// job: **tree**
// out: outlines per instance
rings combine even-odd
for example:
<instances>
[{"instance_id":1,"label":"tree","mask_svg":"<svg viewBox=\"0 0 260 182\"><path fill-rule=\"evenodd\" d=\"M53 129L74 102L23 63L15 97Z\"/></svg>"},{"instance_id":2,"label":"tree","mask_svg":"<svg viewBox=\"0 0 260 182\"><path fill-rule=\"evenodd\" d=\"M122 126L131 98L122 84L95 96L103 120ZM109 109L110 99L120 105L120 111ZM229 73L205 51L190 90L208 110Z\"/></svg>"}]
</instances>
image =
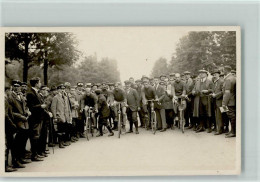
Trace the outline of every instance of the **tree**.
<instances>
[{"instance_id":1,"label":"tree","mask_svg":"<svg viewBox=\"0 0 260 182\"><path fill-rule=\"evenodd\" d=\"M166 59L161 57L161 58L158 59L154 64L154 65L151 75L153 77L159 76L163 74L167 74L168 72L168 64Z\"/></svg>"},{"instance_id":2,"label":"tree","mask_svg":"<svg viewBox=\"0 0 260 182\"><path fill-rule=\"evenodd\" d=\"M44 84L48 86L48 68L54 66L62 65L65 64L69 66L71 66L74 62L78 60L79 56L79 52L76 48L77 43L75 37L70 33L39 33L37 38L37 42L35 46L36 51L35 52L34 57L35 55L35 61L39 63L37 64L42 64L43 66Z\"/></svg>"},{"instance_id":3,"label":"tree","mask_svg":"<svg viewBox=\"0 0 260 182\"><path fill-rule=\"evenodd\" d=\"M216 31L214 32L205 31L201 32L191 32L186 36L182 37L177 45L175 52L172 57L169 68L173 72L183 72L188 70L194 73L203 68L209 71L211 71L216 68L217 68L221 65L230 65L234 70L236 63L236 37L235 32L230 32Z\"/></svg>"},{"instance_id":4,"label":"tree","mask_svg":"<svg viewBox=\"0 0 260 182\"><path fill-rule=\"evenodd\" d=\"M31 53L30 49L33 45L34 46L37 35L37 33L6 33L5 36L5 58L10 60L11 61L15 61L13 60L19 61L23 60L23 81L26 82L27 82L28 73L28 69L33 65L31 64L30 66L31 60Z\"/></svg>"}]
</instances>

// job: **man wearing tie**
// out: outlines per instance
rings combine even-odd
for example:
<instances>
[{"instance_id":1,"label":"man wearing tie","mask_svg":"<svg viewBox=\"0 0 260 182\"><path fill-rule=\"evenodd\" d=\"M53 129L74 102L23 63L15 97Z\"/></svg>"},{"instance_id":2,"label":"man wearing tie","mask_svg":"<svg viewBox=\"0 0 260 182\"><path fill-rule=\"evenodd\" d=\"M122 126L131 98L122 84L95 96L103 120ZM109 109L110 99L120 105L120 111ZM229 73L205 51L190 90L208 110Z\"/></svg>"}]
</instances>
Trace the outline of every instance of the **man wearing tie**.
<instances>
[{"instance_id":1,"label":"man wearing tie","mask_svg":"<svg viewBox=\"0 0 260 182\"><path fill-rule=\"evenodd\" d=\"M210 99L209 94L211 94L213 90L213 82L209 79L207 77L207 71L205 70L199 70L199 79L196 83L192 92L193 95L195 96L194 101L194 107L193 116L195 117L199 117L199 125L197 128L196 132L200 132L205 131L204 127L207 127L207 131L208 133L212 132L211 126L210 115L211 117Z\"/></svg>"},{"instance_id":2,"label":"man wearing tie","mask_svg":"<svg viewBox=\"0 0 260 182\"><path fill-rule=\"evenodd\" d=\"M154 78L155 86L155 92L157 97L159 101L158 104L156 101L155 104L155 110L157 118L158 124L158 129L162 128L161 129L161 133L162 132L166 131L167 126L166 123L165 108L164 110L163 104L162 104L165 93L165 88L159 84L159 78L157 77Z\"/></svg>"},{"instance_id":3,"label":"man wearing tie","mask_svg":"<svg viewBox=\"0 0 260 182\"><path fill-rule=\"evenodd\" d=\"M34 161L42 161L42 156L38 155L37 150L38 152L39 144L39 139L42 127L42 118L45 111L44 110L47 106L47 105L43 103L38 92L41 86L41 83L40 78L36 77L35 77L31 79L30 82L31 87L27 94L27 103L28 107L31 112L31 116L29 118L29 127L31 134L30 138L31 144L31 153L32 151L31 160Z\"/></svg>"}]
</instances>

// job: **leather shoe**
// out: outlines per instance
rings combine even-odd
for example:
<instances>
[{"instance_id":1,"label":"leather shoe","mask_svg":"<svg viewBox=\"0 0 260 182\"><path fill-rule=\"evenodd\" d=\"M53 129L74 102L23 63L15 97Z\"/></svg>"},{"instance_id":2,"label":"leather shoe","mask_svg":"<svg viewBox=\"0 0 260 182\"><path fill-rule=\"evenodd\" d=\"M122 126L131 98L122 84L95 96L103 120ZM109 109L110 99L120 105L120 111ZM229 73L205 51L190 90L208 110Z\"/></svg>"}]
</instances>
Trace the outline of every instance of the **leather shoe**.
<instances>
[{"instance_id":1,"label":"leather shoe","mask_svg":"<svg viewBox=\"0 0 260 182\"><path fill-rule=\"evenodd\" d=\"M210 129L209 127L207 130L207 133L211 133L212 131L211 127Z\"/></svg>"},{"instance_id":2,"label":"leather shoe","mask_svg":"<svg viewBox=\"0 0 260 182\"><path fill-rule=\"evenodd\" d=\"M6 166L5 171L6 172L13 172L18 170L10 166Z\"/></svg>"},{"instance_id":3,"label":"leather shoe","mask_svg":"<svg viewBox=\"0 0 260 182\"><path fill-rule=\"evenodd\" d=\"M186 129L192 129L193 127L193 125L191 125Z\"/></svg>"},{"instance_id":4,"label":"leather shoe","mask_svg":"<svg viewBox=\"0 0 260 182\"><path fill-rule=\"evenodd\" d=\"M100 134L96 135L96 137L104 136L102 135L104 134Z\"/></svg>"},{"instance_id":5,"label":"leather shoe","mask_svg":"<svg viewBox=\"0 0 260 182\"><path fill-rule=\"evenodd\" d=\"M130 130L125 133L134 133L132 132L134 131Z\"/></svg>"},{"instance_id":6,"label":"leather shoe","mask_svg":"<svg viewBox=\"0 0 260 182\"><path fill-rule=\"evenodd\" d=\"M202 127L200 127L197 131L196 129L196 133L202 132L206 130Z\"/></svg>"},{"instance_id":7,"label":"leather shoe","mask_svg":"<svg viewBox=\"0 0 260 182\"><path fill-rule=\"evenodd\" d=\"M139 132L137 131L134 133L139 134Z\"/></svg>"},{"instance_id":8,"label":"leather shoe","mask_svg":"<svg viewBox=\"0 0 260 182\"><path fill-rule=\"evenodd\" d=\"M230 134L225 136L225 138L237 137L236 136L236 134L230 133Z\"/></svg>"},{"instance_id":9,"label":"leather shoe","mask_svg":"<svg viewBox=\"0 0 260 182\"><path fill-rule=\"evenodd\" d=\"M48 151L43 152L46 154L50 154L50 152Z\"/></svg>"},{"instance_id":10,"label":"leather shoe","mask_svg":"<svg viewBox=\"0 0 260 182\"><path fill-rule=\"evenodd\" d=\"M160 132L165 132L166 131L165 127L164 129L160 130Z\"/></svg>"},{"instance_id":11,"label":"leather shoe","mask_svg":"<svg viewBox=\"0 0 260 182\"><path fill-rule=\"evenodd\" d=\"M109 137L114 135L113 131L112 133L108 134L108 138Z\"/></svg>"},{"instance_id":12,"label":"leather shoe","mask_svg":"<svg viewBox=\"0 0 260 182\"><path fill-rule=\"evenodd\" d=\"M35 157L39 158L43 158L45 157L39 154Z\"/></svg>"},{"instance_id":13,"label":"leather shoe","mask_svg":"<svg viewBox=\"0 0 260 182\"><path fill-rule=\"evenodd\" d=\"M48 147L55 147L55 144L51 143L50 144L49 142Z\"/></svg>"},{"instance_id":14,"label":"leather shoe","mask_svg":"<svg viewBox=\"0 0 260 182\"><path fill-rule=\"evenodd\" d=\"M15 168L25 168L25 166L18 161L16 161L13 166Z\"/></svg>"},{"instance_id":15,"label":"leather shoe","mask_svg":"<svg viewBox=\"0 0 260 182\"><path fill-rule=\"evenodd\" d=\"M27 164L32 162L29 160L24 159L20 159L19 162L22 164Z\"/></svg>"},{"instance_id":16,"label":"leather shoe","mask_svg":"<svg viewBox=\"0 0 260 182\"><path fill-rule=\"evenodd\" d=\"M217 132L213 135L221 135L223 133Z\"/></svg>"},{"instance_id":17,"label":"leather shoe","mask_svg":"<svg viewBox=\"0 0 260 182\"><path fill-rule=\"evenodd\" d=\"M65 148L65 147L61 142L59 145L59 148Z\"/></svg>"},{"instance_id":18,"label":"leather shoe","mask_svg":"<svg viewBox=\"0 0 260 182\"><path fill-rule=\"evenodd\" d=\"M226 136L232 133L231 132L231 131L227 133L225 133Z\"/></svg>"},{"instance_id":19,"label":"leather shoe","mask_svg":"<svg viewBox=\"0 0 260 182\"><path fill-rule=\"evenodd\" d=\"M31 160L37 162L42 161L44 160L38 157L33 157Z\"/></svg>"},{"instance_id":20,"label":"leather shoe","mask_svg":"<svg viewBox=\"0 0 260 182\"><path fill-rule=\"evenodd\" d=\"M48 157L48 155L43 152L39 155L46 157Z\"/></svg>"}]
</instances>

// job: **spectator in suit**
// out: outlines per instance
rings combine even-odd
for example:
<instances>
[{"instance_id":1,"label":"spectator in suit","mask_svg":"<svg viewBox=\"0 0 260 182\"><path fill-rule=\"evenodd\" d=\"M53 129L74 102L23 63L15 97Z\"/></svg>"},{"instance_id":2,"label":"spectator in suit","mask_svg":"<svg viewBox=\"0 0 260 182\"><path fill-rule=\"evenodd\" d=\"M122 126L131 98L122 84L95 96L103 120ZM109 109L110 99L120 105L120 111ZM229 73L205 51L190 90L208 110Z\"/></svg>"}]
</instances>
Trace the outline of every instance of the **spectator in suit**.
<instances>
[{"instance_id":1,"label":"spectator in suit","mask_svg":"<svg viewBox=\"0 0 260 182\"><path fill-rule=\"evenodd\" d=\"M62 84L57 87L58 93L53 99L51 106L51 110L53 115L53 120L55 128L56 132L57 131L59 146L59 148L63 148L70 145L68 141L68 129L67 120L69 119L65 113L66 111L66 103L64 94L65 92L65 86Z\"/></svg>"},{"instance_id":2,"label":"spectator in suit","mask_svg":"<svg viewBox=\"0 0 260 182\"><path fill-rule=\"evenodd\" d=\"M16 134L17 130L16 124L14 122L14 118L11 105L9 103L8 92L9 94L10 90L9 84L5 84L5 138L6 144L5 157L5 170L6 172L10 172L17 171L17 169L13 168L12 165L9 165L9 152L11 152L11 157L12 161L15 161L15 149L16 151L14 144L14 135Z\"/></svg>"},{"instance_id":3,"label":"spectator in suit","mask_svg":"<svg viewBox=\"0 0 260 182\"><path fill-rule=\"evenodd\" d=\"M219 77L220 73L220 71L218 70L214 70L212 73L214 79L213 84L213 91L212 95L213 101L214 110L215 114L216 124L217 133L216 131L215 135L219 135L223 133L224 127L223 119L222 118L222 114L219 107L220 107L222 106L223 94L222 90L223 86L224 80Z\"/></svg>"},{"instance_id":4,"label":"spectator in suit","mask_svg":"<svg viewBox=\"0 0 260 182\"><path fill-rule=\"evenodd\" d=\"M157 102L155 102L154 106L156 114L158 125L158 129L161 129L161 133L162 132L166 131L167 125L166 123L165 110L162 103L165 93L165 88L159 84L159 77L155 77L154 80L155 84L154 89L155 87L155 93L159 101Z\"/></svg>"},{"instance_id":5,"label":"spectator in suit","mask_svg":"<svg viewBox=\"0 0 260 182\"><path fill-rule=\"evenodd\" d=\"M32 161L42 161L43 156L42 156L37 153L39 146L39 139L42 127L42 122L43 116L45 112L44 110L47 106L48 105L44 104L39 94L39 90L41 86L41 82L39 77L35 77L30 80L30 83L31 87L28 91L27 96L27 103L28 107L31 112L31 117L30 115L29 120L30 138L32 155L31 157Z\"/></svg>"},{"instance_id":6,"label":"spectator in suit","mask_svg":"<svg viewBox=\"0 0 260 182\"><path fill-rule=\"evenodd\" d=\"M140 109L140 99L138 95L136 90L132 88L131 89L131 84L133 84L129 81L125 81L126 89L126 94L127 104L128 106L126 111L128 120L129 120L130 128L130 130L126 133L132 133L133 131L133 124L135 125L135 129L136 129L135 133L138 134L139 134L138 127L137 113Z\"/></svg>"},{"instance_id":7,"label":"spectator in suit","mask_svg":"<svg viewBox=\"0 0 260 182\"><path fill-rule=\"evenodd\" d=\"M229 66L225 66L224 69L224 74L225 74L223 86L223 96L222 107L226 107L228 108L227 115L230 121L231 125L231 131L225 136L228 138L232 137L236 137L236 80L235 76L231 73L231 67Z\"/></svg>"},{"instance_id":8,"label":"spectator in suit","mask_svg":"<svg viewBox=\"0 0 260 182\"><path fill-rule=\"evenodd\" d=\"M165 114L166 120L167 128L173 128L174 113L173 108L173 100L172 102L173 96L170 91L167 90L167 83L165 81L161 81L160 84L165 89L165 93L162 99L162 106L165 110Z\"/></svg>"},{"instance_id":9,"label":"spectator in suit","mask_svg":"<svg viewBox=\"0 0 260 182\"><path fill-rule=\"evenodd\" d=\"M193 78L192 80L190 73L191 74L189 71L185 71L184 73L185 77L186 89L186 94L188 97L190 101L187 102L187 106L185 112L185 118L186 124L185 122L185 127L189 127L187 128L189 129L193 128L194 124L193 115L193 108L194 100L192 95L192 91L194 86Z\"/></svg>"},{"instance_id":10,"label":"spectator in suit","mask_svg":"<svg viewBox=\"0 0 260 182\"><path fill-rule=\"evenodd\" d=\"M20 86L21 82L19 81L13 81L13 90L10 95L9 100L9 104L11 105L12 109L12 114L14 118L14 123L16 124L17 132L15 137L14 140L15 152L14 150L15 156L13 159L13 166L17 168L24 168L25 166L21 164L25 164L31 162L29 161L24 159L25 153L25 148L29 135L29 131L28 118L31 114L29 110L26 108L26 104L25 101L20 94L19 94L21 90Z\"/></svg>"},{"instance_id":11,"label":"spectator in suit","mask_svg":"<svg viewBox=\"0 0 260 182\"><path fill-rule=\"evenodd\" d=\"M192 93L195 97L194 100L194 107L193 116L195 117L199 117L199 125L197 128L196 132L200 132L205 131L205 127L207 127L207 131L208 133L212 132L210 119L211 115L211 110L210 106L211 106L210 102L211 102L209 95L210 94L212 93L213 89L213 82L209 79L207 77L207 71L205 70L199 70L199 80L196 82L194 87Z\"/></svg>"}]
</instances>

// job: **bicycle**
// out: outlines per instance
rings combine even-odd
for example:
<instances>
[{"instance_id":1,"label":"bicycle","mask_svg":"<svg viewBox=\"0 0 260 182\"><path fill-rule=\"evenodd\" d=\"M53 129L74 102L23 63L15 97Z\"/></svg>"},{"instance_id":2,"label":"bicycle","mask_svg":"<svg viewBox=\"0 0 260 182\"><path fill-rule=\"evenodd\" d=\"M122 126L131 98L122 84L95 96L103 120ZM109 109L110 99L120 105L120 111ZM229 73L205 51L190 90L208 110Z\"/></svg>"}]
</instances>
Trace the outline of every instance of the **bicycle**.
<instances>
[{"instance_id":1,"label":"bicycle","mask_svg":"<svg viewBox=\"0 0 260 182\"><path fill-rule=\"evenodd\" d=\"M88 135L89 132L93 138L94 134L94 127L95 129L93 118L91 116L93 112L93 107L89 107L87 116L86 117L86 136L87 140L89 140Z\"/></svg>"},{"instance_id":2,"label":"bicycle","mask_svg":"<svg viewBox=\"0 0 260 182\"><path fill-rule=\"evenodd\" d=\"M154 102L158 102L158 100L156 99L150 99L152 100L147 100L147 102L150 102L151 112L151 117L150 115L151 121L151 125L153 134L155 135L157 128L157 124L156 113L154 109ZM149 124L150 123L148 123L146 125L148 128ZM148 121L149 122L149 118Z\"/></svg>"},{"instance_id":3,"label":"bicycle","mask_svg":"<svg viewBox=\"0 0 260 182\"><path fill-rule=\"evenodd\" d=\"M122 133L122 123L121 108L121 103L124 103L122 102L117 102L118 104L118 112L117 110L118 114L118 138L120 138L120 136Z\"/></svg>"},{"instance_id":4,"label":"bicycle","mask_svg":"<svg viewBox=\"0 0 260 182\"><path fill-rule=\"evenodd\" d=\"M178 126L177 127L182 130L182 133L184 133L185 125L185 121L184 112L187 106L186 104L186 100L188 100L190 99L186 96L177 96L177 100L174 101L174 102L177 106L177 110L179 118ZM180 99L180 104L179 102Z\"/></svg>"}]
</instances>

